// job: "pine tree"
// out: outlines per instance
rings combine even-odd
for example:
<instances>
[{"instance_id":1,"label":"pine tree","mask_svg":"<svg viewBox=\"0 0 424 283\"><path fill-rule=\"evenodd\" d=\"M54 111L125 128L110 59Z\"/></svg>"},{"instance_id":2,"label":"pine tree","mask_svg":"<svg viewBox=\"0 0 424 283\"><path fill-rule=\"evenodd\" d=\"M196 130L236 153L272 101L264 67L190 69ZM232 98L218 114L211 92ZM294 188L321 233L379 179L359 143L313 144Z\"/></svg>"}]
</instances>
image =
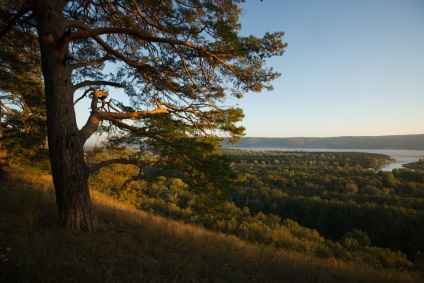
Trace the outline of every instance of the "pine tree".
<instances>
[{"instance_id":1,"label":"pine tree","mask_svg":"<svg viewBox=\"0 0 424 283\"><path fill-rule=\"evenodd\" d=\"M183 0L175 1L143 0L81 0L77 1L57 0L44 0L20 1L2 0L2 24L0 30L0 41L16 27L25 32L37 34L41 56L45 93L47 117L48 140L52 173L61 223L71 229L93 231L102 226L94 215L88 189L88 179L90 172L119 160L105 161L90 167L85 163L83 146L87 139L99 130L99 125L110 125L109 129L122 136L128 134L127 138L137 137L160 148L178 148L186 137L200 139L210 136L227 136L234 141L243 135L244 128L236 125L243 117L241 109L223 106L227 97L241 98L245 93L272 89L270 82L280 75L271 68L265 68L266 58L283 55L282 32L266 33L261 39L254 36L243 37L239 35L240 30L239 17L242 11L237 0ZM74 104L83 99L91 99L91 113L86 124L79 130L77 126ZM109 98L109 92L114 92L121 87L133 105L128 106ZM77 91L83 92L75 97Z\"/></svg>"}]
</instances>

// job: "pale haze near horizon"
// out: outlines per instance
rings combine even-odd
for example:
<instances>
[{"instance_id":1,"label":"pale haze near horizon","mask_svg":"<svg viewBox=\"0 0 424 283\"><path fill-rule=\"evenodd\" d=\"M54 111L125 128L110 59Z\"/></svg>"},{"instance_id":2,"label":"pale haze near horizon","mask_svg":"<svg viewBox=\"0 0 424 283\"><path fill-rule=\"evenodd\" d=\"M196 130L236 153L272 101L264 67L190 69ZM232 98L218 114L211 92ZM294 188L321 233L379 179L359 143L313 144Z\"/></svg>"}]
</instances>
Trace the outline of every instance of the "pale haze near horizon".
<instances>
[{"instance_id":1,"label":"pale haze near horizon","mask_svg":"<svg viewBox=\"0 0 424 283\"><path fill-rule=\"evenodd\" d=\"M359 0L355 1L339 0L263 0L249 0L241 6L244 10L241 18L242 30L240 34L262 36L267 32L284 31L283 41L289 44L283 57L274 58L268 61L268 65L281 73L281 77L273 82L274 90L260 93L248 93L241 99L227 99L226 105L237 105L243 109L246 117L240 124L246 128L246 137L310 137L365 136L424 134L424 0ZM78 123L80 127L86 122L89 114L90 101L86 100L76 104ZM122 92L111 89L111 97L121 100ZM89 142L94 142L97 138L93 136Z\"/></svg>"},{"instance_id":2,"label":"pale haze near horizon","mask_svg":"<svg viewBox=\"0 0 424 283\"><path fill-rule=\"evenodd\" d=\"M274 82L274 90L270 92L248 94L236 102L243 109L246 116L241 124L246 127L246 136L257 137L301 137L366 136L424 134L424 1L420 0L359 0L355 1L339 0L318 1L314 0L253 0L243 4L242 34L261 35L268 31L285 31L283 39L288 45L285 54L281 57L270 60L267 64L282 73L281 77Z\"/></svg>"}]
</instances>

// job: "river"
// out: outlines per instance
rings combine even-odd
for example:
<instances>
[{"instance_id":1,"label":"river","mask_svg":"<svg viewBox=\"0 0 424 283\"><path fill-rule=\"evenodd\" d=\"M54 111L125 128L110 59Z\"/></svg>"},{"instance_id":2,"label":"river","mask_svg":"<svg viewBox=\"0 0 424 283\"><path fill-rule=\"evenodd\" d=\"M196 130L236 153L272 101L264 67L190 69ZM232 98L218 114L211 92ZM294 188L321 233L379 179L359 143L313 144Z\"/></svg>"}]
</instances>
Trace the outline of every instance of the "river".
<instances>
[{"instance_id":1,"label":"river","mask_svg":"<svg viewBox=\"0 0 424 283\"><path fill-rule=\"evenodd\" d=\"M375 149L335 149L313 148L271 148L249 147L229 147L229 149L251 150L260 151L282 151L293 152L297 151L304 152L357 152L374 153L387 155L391 157L397 161L388 163L383 165L379 170L386 171L392 171L393 169L402 168L404 164L416 162L420 159L424 159L424 150L397 150Z\"/></svg>"}]
</instances>

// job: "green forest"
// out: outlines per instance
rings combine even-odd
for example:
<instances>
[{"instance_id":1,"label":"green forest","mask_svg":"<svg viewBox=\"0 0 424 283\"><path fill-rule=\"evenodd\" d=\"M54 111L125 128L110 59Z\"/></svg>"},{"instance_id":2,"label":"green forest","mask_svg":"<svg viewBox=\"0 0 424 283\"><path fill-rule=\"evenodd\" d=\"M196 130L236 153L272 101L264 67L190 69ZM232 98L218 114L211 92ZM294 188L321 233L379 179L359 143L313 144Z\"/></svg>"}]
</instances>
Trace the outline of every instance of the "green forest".
<instances>
[{"instance_id":1,"label":"green forest","mask_svg":"<svg viewBox=\"0 0 424 283\"><path fill-rule=\"evenodd\" d=\"M141 174L136 167L130 168L126 165L116 164L100 170L90 178L90 187L112 196L139 209L204 227L216 232L223 232L251 242L261 243L304 253L314 257L335 258L347 261L367 263L377 268L387 267L399 269L418 270L423 268L424 236L424 170L396 169L392 172L376 171L379 166L391 160L389 156L364 153L320 153L265 151L266 152L224 149L222 154L232 159L232 168L238 175L238 179L222 198L208 198L208 194L197 194L184 176L178 178L165 168L160 169L148 167ZM95 148L87 152L87 158L93 162L97 159L134 154L131 150ZM145 155L154 159L154 153L147 151ZM139 178L132 178L140 173Z\"/></svg>"},{"instance_id":2,"label":"green forest","mask_svg":"<svg viewBox=\"0 0 424 283\"><path fill-rule=\"evenodd\" d=\"M97 233L69 233L58 225L48 157L45 150L25 155L18 151L10 153L11 180L0 180L0 193L5 201L0 204L0 223L1 247L0 278L7 280L29 281L85 280L110 282L169 281L186 282L192 280L209 281L278 282L284 280L299 282L340 282L421 282L424 272L423 239L424 233L424 174L422 160L391 172L377 170L381 165L392 160L387 155L351 152L311 152L249 151L223 148L202 160L197 159L195 168L181 162L176 168L173 164L155 165L160 156L152 149L110 146L85 148L86 164L97 164L101 160L145 160L142 165L115 163L101 168L90 176L89 183L96 213L106 226ZM192 155L198 156L194 147L190 147Z\"/></svg>"}]
</instances>

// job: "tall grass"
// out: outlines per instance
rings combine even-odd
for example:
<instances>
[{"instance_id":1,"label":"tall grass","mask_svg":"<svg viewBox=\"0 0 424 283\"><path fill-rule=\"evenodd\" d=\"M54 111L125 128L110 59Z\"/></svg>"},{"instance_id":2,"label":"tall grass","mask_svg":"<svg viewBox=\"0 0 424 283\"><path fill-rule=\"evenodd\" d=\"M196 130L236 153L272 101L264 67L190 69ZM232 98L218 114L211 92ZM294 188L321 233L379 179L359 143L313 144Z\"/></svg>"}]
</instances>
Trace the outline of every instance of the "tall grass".
<instances>
[{"instance_id":1,"label":"tall grass","mask_svg":"<svg viewBox=\"0 0 424 283\"><path fill-rule=\"evenodd\" d=\"M103 231L92 233L75 233L63 230L56 224L57 216L54 193L50 176L38 176L21 174L9 182L0 181L0 282L421 282L418 274L384 269L376 270L366 265L355 264L334 259L319 259L306 256L302 254L245 242L235 237L211 232L195 226L191 226L143 212L117 201L98 192L93 191L92 196L97 214L108 227Z\"/></svg>"}]
</instances>

